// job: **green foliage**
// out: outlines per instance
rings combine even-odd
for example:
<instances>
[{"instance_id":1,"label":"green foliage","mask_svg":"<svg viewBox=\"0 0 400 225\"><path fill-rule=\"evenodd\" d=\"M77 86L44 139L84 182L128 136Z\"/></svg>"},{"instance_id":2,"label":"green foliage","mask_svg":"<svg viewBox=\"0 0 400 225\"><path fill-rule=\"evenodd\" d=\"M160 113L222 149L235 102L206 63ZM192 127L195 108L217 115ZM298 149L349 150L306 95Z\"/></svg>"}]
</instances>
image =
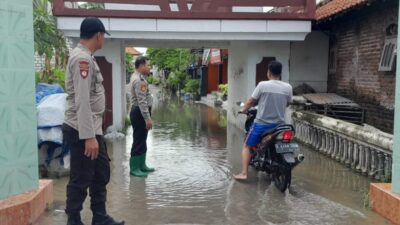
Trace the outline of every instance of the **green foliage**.
<instances>
[{"instance_id":1,"label":"green foliage","mask_svg":"<svg viewBox=\"0 0 400 225\"><path fill-rule=\"evenodd\" d=\"M56 68L52 70L50 75L45 77L42 77L42 74L37 72L36 74L35 72L35 80L36 84L41 83L58 84L64 88L65 88L65 73L64 69L60 68Z\"/></svg>"},{"instance_id":2,"label":"green foliage","mask_svg":"<svg viewBox=\"0 0 400 225\"><path fill-rule=\"evenodd\" d=\"M52 68L50 62L54 55L55 58L56 66L61 68L65 67L66 61L66 56L68 51L65 39L62 32L57 29L57 25L56 20L49 12L49 0L33 0L34 14L33 12L34 19L33 23L34 27L34 32L35 50L39 56L43 56L45 59L45 67L41 73L37 78L42 82L47 82L53 79L58 81L63 85L63 81L61 82L56 79L61 79L62 76L60 71L52 71L57 69Z\"/></svg>"},{"instance_id":3,"label":"green foliage","mask_svg":"<svg viewBox=\"0 0 400 225\"><path fill-rule=\"evenodd\" d=\"M52 73L51 79L49 83L56 83L60 85L65 89L65 71L63 69L57 68L53 70L53 75Z\"/></svg>"},{"instance_id":4,"label":"green foliage","mask_svg":"<svg viewBox=\"0 0 400 225\"><path fill-rule=\"evenodd\" d=\"M155 77L154 81L154 85L158 86L159 85L163 82L162 81L160 77Z\"/></svg>"},{"instance_id":5,"label":"green foliage","mask_svg":"<svg viewBox=\"0 0 400 225\"><path fill-rule=\"evenodd\" d=\"M221 91L223 95L226 96L228 95L228 84L222 84L218 86L218 87L220 91L220 93Z\"/></svg>"},{"instance_id":6,"label":"green foliage","mask_svg":"<svg viewBox=\"0 0 400 225\"><path fill-rule=\"evenodd\" d=\"M55 49L62 51L66 49L66 44L65 39L61 31L57 30L57 25L55 17L51 16L48 11L47 4L48 0L34 0L34 7L35 5L34 14L34 29L35 49L40 56L44 56L51 59L54 55Z\"/></svg>"},{"instance_id":7,"label":"green foliage","mask_svg":"<svg viewBox=\"0 0 400 225\"><path fill-rule=\"evenodd\" d=\"M168 78L166 82L167 84L167 88L171 89L173 91L180 90L185 87L187 76L188 75L184 72L176 71L170 73Z\"/></svg>"},{"instance_id":8,"label":"green foliage","mask_svg":"<svg viewBox=\"0 0 400 225\"><path fill-rule=\"evenodd\" d=\"M190 49L176 49L154 48L148 48L147 51L147 55L150 60L152 65L156 65L160 70L168 69L168 70L172 71L166 81L166 87L174 91L183 89L185 87L187 76L186 72L183 72L188 66L196 61L198 55L190 53Z\"/></svg>"},{"instance_id":9,"label":"green foliage","mask_svg":"<svg viewBox=\"0 0 400 225\"><path fill-rule=\"evenodd\" d=\"M49 1L47 0L33 0L33 9L36 10L41 10L48 11L49 9L48 10L48 5Z\"/></svg>"},{"instance_id":10,"label":"green foliage","mask_svg":"<svg viewBox=\"0 0 400 225\"><path fill-rule=\"evenodd\" d=\"M161 84L161 78L157 76L158 77L152 76L148 76L146 79L149 84L153 84L157 86Z\"/></svg>"},{"instance_id":11,"label":"green foliage","mask_svg":"<svg viewBox=\"0 0 400 225\"><path fill-rule=\"evenodd\" d=\"M175 49L155 48L150 48L148 49L147 50L147 55L153 65L157 65L159 69L169 69L172 71L182 71L186 69L190 64L196 61L196 55L191 53L189 49L183 49L179 48Z\"/></svg>"},{"instance_id":12,"label":"green foliage","mask_svg":"<svg viewBox=\"0 0 400 225\"><path fill-rule=\"evenodd\" d=\"M35 72L35 83L36 85L41 82L41 73L37 72Z\"/></svg>"},{"instance_id":13,"label":"green foliage","mask_svg":"<svg viewBox=\"0 0 400 225\"><path fill-rule=\"evenodd\" d=\"M185 85L184 91L188 93L190 93L194 95L198 95L199 93L200 85L200 81L195 79L190 79L189 81L188 79Z\"/></svg>"},{"instance_id":14,"label":"green foliage","mask_svg":"<svg viewBox=\"0 0 400 225\"><path fill-rule=\"evenodd\" d=\"M130 74L134 73L135 69L133 59L134 61L134 56L132 54L126 53L125 55L126 71L129 75Z\"/></svg>"},{"instance_id":15,"label":"green foliage","mask_svg":"<svg viewBox=\"0 0 400 225\"><path fill-rule=\"evenodd\" d=\"M170 90L174 91L178 90L179 84L179 79L175 74L175 73L171 72L173 73L170 73L168 78L166 82L167 88L172 89Z\"/></svg>"},{"instance_id":16,"label":"green foliage","mask_svg":"<svg viewBox=\"0 0 400 225\"><path fill-rule=\"evenodd\" d=\"M153 76L148 76L146 79L149 84L154 84L156 78Z\"/></svg>"},{"instance_id":17,"label":"green foliage","mask_svg":"<svg viewBox=\"0 0 400 225\"><path fill-rule=\"evenodd\" d=\"M84 9L105 9L105 7L104 3L83 3L85 4L81 4L77 7L79 8Z\"/></svg>"},{"instance_id":18,"label":"green foliage","mask_svg":"<svg viewBox=\"0 0 400 225\"><path fill-rule=\"evenodd\" d=\"M126 53L125 56L126 73L126 82L129 83L130 79L130 77L135 71L134 63L133 62L134 56L131 54Z\"/></svg>"}]
</instances>

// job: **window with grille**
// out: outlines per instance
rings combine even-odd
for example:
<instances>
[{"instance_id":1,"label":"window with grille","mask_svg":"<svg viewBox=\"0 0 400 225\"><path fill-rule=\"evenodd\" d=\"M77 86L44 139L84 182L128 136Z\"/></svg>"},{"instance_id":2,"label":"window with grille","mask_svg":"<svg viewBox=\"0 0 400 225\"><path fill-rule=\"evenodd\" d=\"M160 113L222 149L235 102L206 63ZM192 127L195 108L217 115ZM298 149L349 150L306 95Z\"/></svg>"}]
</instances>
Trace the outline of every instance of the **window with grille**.
<instances>
[{"instance_id":1,"label":"window with grille","mask_svg":"<svg viewBox=\"0 0 400 225\"><path fill-rule=\"evenodd\" d=\"M379 71L391 71L393 70L397 53L397 39L396 37L392 37L390 38L386 38L384 47L382 53L379 67Z\"/></svg>"}]
</instances>

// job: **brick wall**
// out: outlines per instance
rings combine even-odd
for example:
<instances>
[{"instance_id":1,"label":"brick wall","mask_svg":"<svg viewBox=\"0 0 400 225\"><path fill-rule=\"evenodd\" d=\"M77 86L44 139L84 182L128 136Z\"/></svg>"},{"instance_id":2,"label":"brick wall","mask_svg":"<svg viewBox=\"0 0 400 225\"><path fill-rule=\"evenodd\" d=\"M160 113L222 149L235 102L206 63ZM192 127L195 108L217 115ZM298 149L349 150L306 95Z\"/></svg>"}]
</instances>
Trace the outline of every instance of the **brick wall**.
<instances>
[{"instance_id":1,"label":"brick wall","mask_svg":"<svg viewBox=\"0 0 400 225\"><path fill-rule=\"evenodd\" d=\"M45 65L45 60L44 56L39 56L36 51L34 60L35 58L34 64L35 68L35 72L40 72L44 69ZM66 42L69 53L70 52L73 50L72 47L73 44L71 40L67 38L66 37ZM55 64L55 57L53 57L50 63L53 67Z\"/></svg>"},{"instance_id":2,"label":"brick wall","mask_svg":"<svg viewBox=\"0 0 400 225\"><path fill-rule=\"evenodd\" d=\"M43 56L39 56L36 52L35 55L35 61L34 59L35 72L38 72L42 71L45 65L45 60Z\"/></svg>"},{"instance_id":3,"label":"brick wall","mask_svg":"<svg viewBox=\"0 0 400 225\"><path fill-rule=\"evenodd\" d=\"M397 23L398 9L398 0L389 0L387 1L379 1L368 6L364 6L353 10L334 19L327 24L322 24L323 29L329 29L331 34L330 48L336 52L336 71L329 74L328 81L328 91L337 93L354 100L366 109L366 123L381 129L387 132L393 132L393 128L395 87L395 71L389 72L378 72L379 64L386 34L386 29L390 24Z\"/></svg>"}]
</instances>

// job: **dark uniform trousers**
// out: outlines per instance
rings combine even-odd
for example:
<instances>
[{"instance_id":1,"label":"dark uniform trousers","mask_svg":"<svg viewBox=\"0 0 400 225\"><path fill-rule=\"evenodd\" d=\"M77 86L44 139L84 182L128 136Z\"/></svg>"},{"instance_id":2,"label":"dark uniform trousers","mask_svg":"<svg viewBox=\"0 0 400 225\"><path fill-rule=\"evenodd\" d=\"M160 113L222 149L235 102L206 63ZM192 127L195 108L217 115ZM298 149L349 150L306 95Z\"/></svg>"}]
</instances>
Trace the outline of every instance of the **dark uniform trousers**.
<instances>
[{"instance_id":1,"label":"dark uniform trousers","mask_svg":"<svg viewBox=\"0 0 400 225\"><path fill-rule=\"evenodd\" d=\"M133 106L130 113L130 118L131 124L133 128L133 144L131 150L131 156L139 156L145 154L147 151L147 144L146 142L148 134L148 130L146 128L146 124L145 120L142 115L139 107L137 106ZM149 108L150 116L151 114L151 108Z\"/></svg>"},{"instance_id":2,"label":"dark uniform trousers","mask_svg":"<svg viewBox=\"0 0 400 225\"><path fill-rule=\"evenodd\" d=\"M107 194L106 186L109 182L110 178L110 159L108 155L105 141L103 136L98 135L96 137L99 147L99 154L97 159L91 161L91 158L84 155L85 149L85 140L79 140L79 135L78 131L65 124L63 126L63 141L70 150L71 157L70 172L70 179L67 188L67 200L66 213L71 214L78 213L82 210L84 201L87 196L87 188L90 192L91 202L91 210L94 212L105 212L105 205Z\"/></svg>"}]
</instances>

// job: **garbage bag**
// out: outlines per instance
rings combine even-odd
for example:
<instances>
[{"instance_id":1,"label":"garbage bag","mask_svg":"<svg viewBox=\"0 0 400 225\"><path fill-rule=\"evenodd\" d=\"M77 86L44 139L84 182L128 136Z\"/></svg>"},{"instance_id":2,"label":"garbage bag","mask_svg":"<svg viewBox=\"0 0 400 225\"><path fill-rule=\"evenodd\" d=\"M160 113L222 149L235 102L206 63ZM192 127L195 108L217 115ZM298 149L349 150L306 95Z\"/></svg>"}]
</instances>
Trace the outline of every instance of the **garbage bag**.
<instances>
[{"instance_id":1,"label":"garbage bag","mask_svg":"<svg viewBox=\"0 0 400 225\"><path fill-rule=\"evenodd\" d=\"M38 129L49 128L50 128L63 125L64 119L64 115L66 110L67 104L66 97L67 99L67 95L66 93L62 93L60 94L55 94L47 96L41 101L37 107Z\"/></svg>"}]
</instances>

